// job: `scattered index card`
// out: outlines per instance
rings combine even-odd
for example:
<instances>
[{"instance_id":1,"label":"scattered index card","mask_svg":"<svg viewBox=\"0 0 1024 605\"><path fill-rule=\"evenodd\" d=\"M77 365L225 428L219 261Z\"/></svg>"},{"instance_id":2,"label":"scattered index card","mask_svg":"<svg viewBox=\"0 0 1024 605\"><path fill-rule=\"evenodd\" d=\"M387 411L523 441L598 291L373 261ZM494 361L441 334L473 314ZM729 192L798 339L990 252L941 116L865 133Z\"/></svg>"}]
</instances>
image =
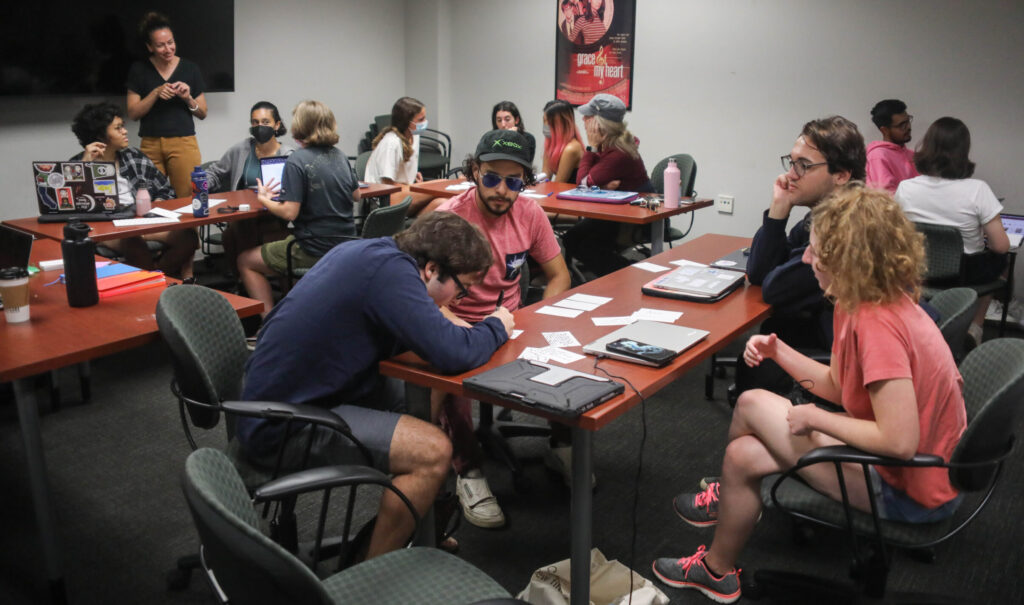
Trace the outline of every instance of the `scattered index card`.
<instances>
[{"instance_id":1,"label":"scattered index card","mask_svg":"<svg viewBox=\"0 0 1024 605\"><path fill-rule=\"evenodd\" d=\"M671 261L669 263L682 267L688 266L693 267L707 267L708 265L696 262L683 259Z\"/></svg>"},{"instance_id":2,"label":"scattered index card","mask_svg":"<svg viewBox=\"0 0 1024 605\"><path fill-rule=\"evenodd\" d=\"M573 347L582 346L570 331L561 331L559 332L542 332L543 335L551 347Z\"/></svg>"},{"instance_id":3,"label":"scattered index card","mask_svg":"<svg viewBox=\"0 0 1024 605\"><path fill-rule=\"evenodd\" d=\"M611 317L593 317L591 318L594 324L598 326L604 326L627 325L632 323L637 320L632 316L615 316Z\"/></svg>"},{"instance_id":4,"label":"scattered index card","mask_svg":"<svg viewBox=\"0 0 1024 605\"><path fill-rule=\"evenodd\" d=\"M581 314L584 311L564 308L549 305L541 308L536 311L537 313L563 317L574 318Z\"/></svg>"},{"instance_id":5,"label":"scattered index card","mask_svg":"<svg viewBox=\"0 0 1024 605\"><path fill-rule=\"evenodd\" d=\"M656 273L670 270L670 267L667 267L653 263L643 261L632 264L632 266L643 270Z\"/></svg>"},{"instance_id":6,"label":"scattered index card","mask_svg":"<svg viewBox=\"0 0 1024 605\"><path fill-rule=\"evenodd\" d=\"M684 314L681 312L661 310L645 308L641 308L633 313L632 317L637 320L645 320L656 321L666 323L673 323Z\"/></svg>"},{"instance_id":7,"label":"scattered index card","mask_svg":"<svg viewBox=\"0 0 1024 605\"><path fill-rule=\"evenodd\" d=\"M518 329L513 329L511 335L509 339L513 340L519 337L525 331Z\"/></svg>"}]
</instances>

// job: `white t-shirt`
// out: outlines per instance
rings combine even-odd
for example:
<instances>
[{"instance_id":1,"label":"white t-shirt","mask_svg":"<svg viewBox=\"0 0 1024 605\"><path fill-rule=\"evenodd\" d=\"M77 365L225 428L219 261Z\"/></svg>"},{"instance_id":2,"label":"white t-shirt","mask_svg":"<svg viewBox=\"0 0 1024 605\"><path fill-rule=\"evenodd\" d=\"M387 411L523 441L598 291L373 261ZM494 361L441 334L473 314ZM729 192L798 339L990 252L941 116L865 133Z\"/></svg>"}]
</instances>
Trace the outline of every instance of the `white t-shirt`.
<instances>
[{"instance_id":1,"label":"white t-shirt","mask_svg":"<svg viewBox=\"0 0 1024 605\"><path fill-rule=\"evenodd\" d=\"M411 184L415 182L418 166L418 161L420 137L414 134L412 146L413 152L408 161L403 161L403 151L401 139L394 131L389 131L380 141L372 153L367 163L364 181L371 183L381 183L383 178L387 178L399 184Z\"/></svg>"},{"instance_id":2,"label":"white t-shirt","mask_svg":"<svg viewBox=\"0 0 1024 605\"><path fill-rule=\"evenodd\" d=\"M980 252L985 249L983 226L997 217L1002 211L1002 206L988 185L980 179L949 179L923 175L900 182L894 197L911 221L957 227L961 231L966 255Z\"/></svg>"}]
</instances>

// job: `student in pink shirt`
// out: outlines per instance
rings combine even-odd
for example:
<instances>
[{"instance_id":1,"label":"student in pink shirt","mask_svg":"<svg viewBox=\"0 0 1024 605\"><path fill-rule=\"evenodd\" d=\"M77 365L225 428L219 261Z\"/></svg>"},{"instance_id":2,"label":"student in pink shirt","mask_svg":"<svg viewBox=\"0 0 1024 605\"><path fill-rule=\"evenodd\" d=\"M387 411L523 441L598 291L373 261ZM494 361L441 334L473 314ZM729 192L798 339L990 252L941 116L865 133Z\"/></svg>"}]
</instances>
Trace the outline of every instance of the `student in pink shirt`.
<instances>
[{"instance_id":1,"label":"student in pink shirt","mask_svg":"<svg viewBox=\"0 0 1024 605\"><path fill-rule=\"evenodd\" d=\"M708 477L703 492L679 494L672 502L677 515L689 524L700 527L716 526L710 548L701 547L691 556L657 559L653 564L654 575L669 586L697 589L713 600L728 604L741 598L738 559L762 511L760 488L763 477L792 467L803 454L820 447L845 444L873 453L906 460L921 452L949 459L967 424L961 377L939 329L917 303L924 260L923 239L889 194L855 185L841 188L813 209L810 242L803 256L827 296L835 302L834 340L830 365L821 364L795 351L772 334L752 336L745 347L744 362L753 367L770 358L817 396L843 406L843 412L832 412L811 404L793 405L788 399L764 390L748 390L740 396L732 419L720 477ZM869 492L861 465L844 466L845 486L853 507L870 512L872 500L883 519L911 523L925 523L950 517L962 500L942 468L879 467L871 469L873 489ZM800 470L801 477L816 490L837 500L842 497L835 467L821 463Z\"/></svg>"},{"instance_id":2,"label":"student in pink shirt","mask_svg":"<svg viewBox=\"0 0 1024 605\"><path fill-rule=\"evenodd\" d=\"M878 102L871 110L872 120L882 134L884 140L871 142L867 148L867 181L868 185L894 193L901 181L919 176L914 164L914 152L906 147L912 136L912 126L913 116L906 113L906 104L900 100L889 99Z\"/></svg>"},{"instance_id":3,"label":"student in pink shirt","mask_svg":"<svg viewBox=\"0 0 1024 605\"><path fill-rule=\"evenodd\" d=\"M519 194L534 178L532 163L533 150L525 137L515 130L492 130L482 137L474 155L466 160L463 172L476 186L440 205L436 211L454 212L480 228L491 244L495 260L477 285L442 311L458 324L467 326L482 320L501 305L512 312L521 306L520 268L531 258L538 264L547 281L544 297L555 296L570 288L570 277L565 261L546 214L534 200ZM456 490L466 519L478 527L492 528L504 525L505 518L480 469L482 453L474 431L470 399L454 397L443 398L437 395L432 398L435 414L446 428L453 442L453 465L457 474ZM568 474L571 451L566 430L560 433L553 426L552 451L548 464Z\"/></svg>"}]
</instances>

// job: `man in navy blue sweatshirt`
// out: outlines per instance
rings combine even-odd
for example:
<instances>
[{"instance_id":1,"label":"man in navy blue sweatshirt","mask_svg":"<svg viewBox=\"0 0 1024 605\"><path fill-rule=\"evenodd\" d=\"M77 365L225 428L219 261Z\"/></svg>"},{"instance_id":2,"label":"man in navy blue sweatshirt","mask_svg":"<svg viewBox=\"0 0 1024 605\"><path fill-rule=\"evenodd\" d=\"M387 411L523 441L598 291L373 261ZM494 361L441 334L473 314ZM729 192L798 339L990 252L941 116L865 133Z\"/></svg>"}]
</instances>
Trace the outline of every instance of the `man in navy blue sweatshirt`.
<instances>
[{"instance_id":1,"label":"man in navy blue sweatshirt","mask_svg":"<svg viewBox=\"0 0 1024 605\"><path fill-rule=\"evenodd\" d=\"M775 333L788 343L804 348L829 350L832 342L832 310L810 267L801 260L809 241L810 215L806 214L786 235L789 217L795 207L813 207L836 188L850 181L864 179L866 159L863 138L855 124L839 115L811 121L805 124L790 153L781 158L785 173L778 176L774 184L771 204L764 214L763 223L754 236L747 265L747 277L752 284L761 286L763 299L773 307L773 315L761 327L761 333ZM791 384L788 376L771 362L752 370L740 362L737 373L735 396L746 389L758 387L788 391L780 382Z\"/></svg>"},{"instance_id":2,"label":"man in navy blue sweatshirt","mask_svg":"<svg viewBox=\"0 0 1024 605\"><path fill-rule=\"evenodd\" d=\"M254 353L247 363L243 399L311 404L329 408L349 424L354 435L372 452L374 466L393 475L393 483L410 499L421 515L426 513L450 468L451 446L446 434L430 423L405 415L402 383L380 376L377 362L412 349L442 373L460 373L486 363L496 349L508 340L514 321L503 306L470 328L457 326L443 316L439 308L465 296L494 260L487 240L476 227L452 213L432 213L393 238L362 240L339 245L323 256L266 318ZM393 493L385 490L366 558L402 547L414 529L408 510ZM261 419L239 419L235 433L245 454L257 463L274 463L283 437L283 424ZM357 450L342 436L320 429L313 440L311 466L365 462ZM285 464L297 466L308 440L308 433L298 432L285 444Z\"/></svg>"}]
</instances>

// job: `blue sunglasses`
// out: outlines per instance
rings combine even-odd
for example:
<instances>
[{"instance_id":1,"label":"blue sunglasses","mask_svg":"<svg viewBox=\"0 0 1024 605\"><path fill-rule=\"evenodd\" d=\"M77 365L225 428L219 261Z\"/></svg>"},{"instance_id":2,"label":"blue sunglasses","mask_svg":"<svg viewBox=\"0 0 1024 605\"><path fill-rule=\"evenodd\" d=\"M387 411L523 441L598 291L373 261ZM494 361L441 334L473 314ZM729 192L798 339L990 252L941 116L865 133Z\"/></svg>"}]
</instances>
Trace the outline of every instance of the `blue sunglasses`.
<instances>
[{"instance_id":1,"label":"blue sunglasses","mask_svg":"<svg viewBox=\"0 0 1024 605\"><path fill-rule=\"evenodd\" d=\"M506 186L510 191L517 192L521 191L526 184L522 178L513 176L503 177L495 173L488 172L481 175L481 183L484 187L491 188L496 187L504 180Z\"/></svg>"}]
</instances>

